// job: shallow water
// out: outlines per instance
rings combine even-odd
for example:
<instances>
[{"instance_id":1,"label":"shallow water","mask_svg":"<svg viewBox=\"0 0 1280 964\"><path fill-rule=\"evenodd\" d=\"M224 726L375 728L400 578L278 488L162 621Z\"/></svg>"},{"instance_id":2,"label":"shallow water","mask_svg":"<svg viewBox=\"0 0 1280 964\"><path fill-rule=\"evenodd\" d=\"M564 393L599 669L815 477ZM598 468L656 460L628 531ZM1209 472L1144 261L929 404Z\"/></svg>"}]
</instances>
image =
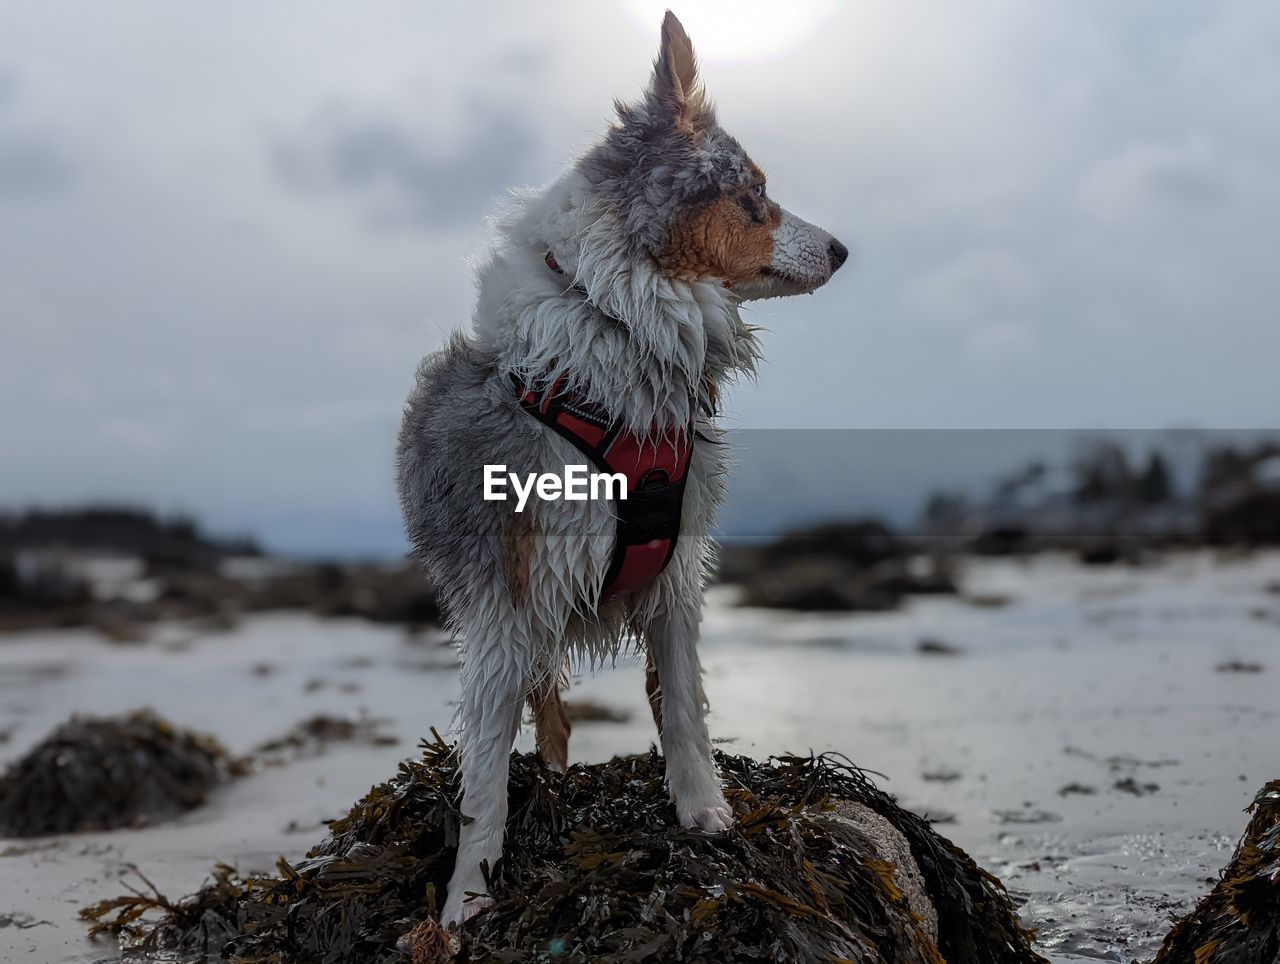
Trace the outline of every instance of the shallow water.
<instances>
[{"instance_id":1,"label":"shallow water","mask_svg":"<svg viewBox=\"0 0 1280 964\"><path fill-rule=\"evenodd\" d=\"M1148 959L1167 929L1169 915L1188 909L1225 862L1245 824L1242 809L1265 781L1280 776L1275 687L1280 668L1280 597L1264 589L1280 579L1280 553L1230 561L1194 552L1145 569L1086 569L1059 558L969 563L964 589L988 604L924 596L895 613L806 616L734 608L732 588L711 592L702 646L714 737L732 752L835 751L848 755L906 803L941 820L940 829L1005 880L1053 960ZM110 943L90 944L75 916L79 906L119 893L130 862L171 895L192 891L217 859L268 870L280 854L294 859L325 832L321 824L394 769L429 726L448 727L457 690L452 655L435 633L418 636L354 621L268 614L221 635L168 626L142 645L120 646L86 633L35 634L0 641L0 753L14 759L73 711L110 713L149 704L176 722L212 732L241 753L314 713L371 714L402 741L398 746L344 746L259 773L218 792L206 807L157 828L0 843L0 953L0 960L91 961L113 957ZM654 738L639 665L628 659L577 684L569 699L591 699L631 712L627 723L577 724L570 755L588 761L645 749ZM962 650L953 656L919 653L921 639L939 640ZM1217 672L1230 661L1261 665L1262 672Z\"/></svg>"}]
</instances>

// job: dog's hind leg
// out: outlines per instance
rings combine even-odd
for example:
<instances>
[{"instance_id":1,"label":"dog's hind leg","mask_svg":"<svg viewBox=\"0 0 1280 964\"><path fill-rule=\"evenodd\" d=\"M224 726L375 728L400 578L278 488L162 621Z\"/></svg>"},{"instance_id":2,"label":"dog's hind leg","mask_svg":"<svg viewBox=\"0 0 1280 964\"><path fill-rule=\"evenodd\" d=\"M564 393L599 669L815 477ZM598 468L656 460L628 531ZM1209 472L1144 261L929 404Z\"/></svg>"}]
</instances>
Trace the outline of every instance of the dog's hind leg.
<instances>
[{"instance_id":1,"label":"dog's hind leg","mask_svg":"<svg viewBox=\"0 0 1280 964\"><path fill-rule=\"evenodd\" d=\"M646 652L646 663L645 670L646 674L645 685L646 693L655 725L660 735L662 731L662 698L657 669L652 652Z\"/></svg>"},{"instance_id":2,"label":"dog's hind leg","mask_svg":"<svg viewBox=\"0 0 1280 964\"><path fill-rule=\"evenodd\" d=\"M725 830L732 822L732 813L723 794L714 761L705 717L706 702L702 684L702 672L696 649L702 599L700 580L692 576L688 585L678 571L659 583L647 623L643 628L649 655L656 670L660 704L651 699L659 724L669 787L681 826L713 831ZM677 567L687 573L692 567Z\"/></svg>"},{"instance_id":3,"label":"dog's hind leg","mask_svg":"<svg viewBox=\"0 0 1280 964\"><path fill-rule=\"evenodd\" d=\"M441 918L445 925L459 924L492 905L481 864L493 869L501 855L508 804L509 757L519 726L528 683L527 654L531 652L526 633L521 633L515 619L494 617L475 627L466 626L461 701L462 734L459 744L462 791L461 809L464 815L455 864ZM483 895L468 900L468 893Z\"/></svg>"},{"instance_id":4,"label":"dog's hind leg","mask_svg":"<svg viewBox=\"0 0 1280 964\"><path fill-rule=\"evenodd\" d=\"M568 767L567 747L572 726L561 699L561 687L567 682L567 666L561 673L550 676L530 692L529 702L534 718L536 746L541 757L548 766L563 771Z\"/></svg>"}]
</instances>

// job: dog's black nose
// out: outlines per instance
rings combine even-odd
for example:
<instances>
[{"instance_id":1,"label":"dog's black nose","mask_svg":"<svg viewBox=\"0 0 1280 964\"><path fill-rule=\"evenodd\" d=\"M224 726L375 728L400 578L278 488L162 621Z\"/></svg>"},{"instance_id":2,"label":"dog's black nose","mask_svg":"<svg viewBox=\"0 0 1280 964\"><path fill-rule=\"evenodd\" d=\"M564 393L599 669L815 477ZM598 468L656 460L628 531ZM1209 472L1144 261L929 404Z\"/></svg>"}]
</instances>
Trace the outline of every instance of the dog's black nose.
<instances>
[{"instance_id":1,"label":"dog's black nose","mask_svg":"<svg viewBox=\"0 0 1280 964\"><path fill-rule=\"evenodd\" d=\"M848 248L838 240L832 238L828 250L831 267L833 273L841 267L847 260L849 253Z\"/></svg>"}]
</instances>

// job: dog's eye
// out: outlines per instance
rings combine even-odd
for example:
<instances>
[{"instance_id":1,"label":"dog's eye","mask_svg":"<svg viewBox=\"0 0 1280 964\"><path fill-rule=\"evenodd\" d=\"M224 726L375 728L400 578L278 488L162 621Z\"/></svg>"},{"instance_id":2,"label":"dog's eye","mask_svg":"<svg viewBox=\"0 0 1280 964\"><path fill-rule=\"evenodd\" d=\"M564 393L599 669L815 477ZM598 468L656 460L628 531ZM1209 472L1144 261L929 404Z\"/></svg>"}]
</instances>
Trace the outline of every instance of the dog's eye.
<instances>
[{"instance_id":1,"label":"dog's eye","mask_svg":"<svg viewBox=\"0 0 1280 964\"><path fill-rule=\"evenodd\" d=\"M754 186L753 191L754 195L758 198L764 198L766 193L766 187L765 183L759 183Z\"/></svg>"}]
</instances>

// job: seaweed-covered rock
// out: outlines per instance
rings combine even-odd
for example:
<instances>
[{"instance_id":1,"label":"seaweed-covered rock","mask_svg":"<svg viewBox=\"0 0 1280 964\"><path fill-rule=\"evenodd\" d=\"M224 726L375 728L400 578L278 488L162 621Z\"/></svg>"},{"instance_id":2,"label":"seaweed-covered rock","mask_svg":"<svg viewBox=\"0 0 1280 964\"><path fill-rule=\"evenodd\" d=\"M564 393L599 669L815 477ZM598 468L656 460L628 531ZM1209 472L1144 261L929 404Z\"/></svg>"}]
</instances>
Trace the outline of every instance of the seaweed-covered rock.
<instances>
[{"instance_id":1,"label":"seaweed-covered rock","mask_svg":"<svg viewBox=\"0 0 1280 964\"><path fill-rule=\"evenodd\" d=\"M241 961L403 962L398 945L406 936L415 961L794 961L909 962L913 964L1015 964L1039 962L1002 886L919 817L901 809L854 768L829 757L778 757L765 762L717 754L737 820L728 834L712 835L678 829L663 783L664 763L655 752L555 773L532 755L512 755L506 854L490 877L496 904L451 939L430 921L451 873L459 826L458 777L452 750L436 737L419 762L404 763L395 778L372 789L298 864L278 863L278 875L239 879L224 867L202 891L177 903L138 892L84 910L96 932L118 932L130 954L218 954Z\"/></svg>"},{"instance_id":2,"label":"seaweed-covered rock","mask_svg":"<svg viewBox=\"0 0 1280 964\"><path fill-rule=\"evenodd\" d=\"M899 595L882 589L862 574L849 572L841 565L819 560L811 560L762 569L745 582L739 602L745 606L816 612L884 611L896 608L899 603Z\"/></svg>"},{"instance_id":3,"label":"seaweed-covered rock","mask_svg":"<svg viewBox=\"0 0 1280 964\"><path fill-rule=\"evenodd\" d=\"M875 521L849 521L823 524L790 532L765 545L722 545L717 579L742 586L741 605L819 612L881 611L895 608L908 595L958 592L950 560L940 553L919 554L895 538L886 527Z\"/></svg>"},{"instance_id":4,"label":"seaweed-covered rock","mask_svg":"<svg viewBox=\"0 0 1280 964\"><path fill-rule=\"evenodd\" d=\"M899 555L901 549L891 531L883 524L874 520L852 520L820 524L788 532L766 547L768 555L775 559L800 559L823 558L837 560L861 567L867 567Z\"/></svg>"},{"instance_id":5,"label":"seaweed-covered rock","mask_svg":"<svg viewBox=\"0 0 1280 964\"><path fill-rule=\"evenodd\" d=\"M256 752L269 758L288 750L301 754L318 752L333 743L365 743L372 746L383 746L394 745L399 741L392 735L380 732L380 727L384 721L363 716L355 717L346 717L327 714L316 714L297 723L288 732L259 744Z\"/></svg>"},{"instance_id":6,"label":"seaweed-covered rock","mask_svg":"<svg viewBox=\"0 0 1280 964\"><path fill-rule=\"evenodd\" d=\"M116 718L72 717L0 776L0 836L26 837L48 834L137 826L173 816L203 804L213 786L242 771L242 762L232 759L216 740L203 734L177 728L149 711L140 710Z\"/></svg>"},{"instance_id":7,"label":"seaweed-covered rock","mask_svg":"<svg viewBox=\"0 0 1280 964\"><path fill-rule=\"evenodd\" d=\"M1266 784L1248 809L1253 814L1243 837L1218 884L1191 914L1177 922L1165 941L1153 964L1274 964L1280 960L1280 779Z\"/></svg>"},{"instance_id":8,"label":"seaweed-covered rock","mask_svg":"<svg viewBox=\"0 0 1280 964\"><path fill-rule=\"evenodd\" d=\"M766 564L743 580L741 605L818 612L882 611L895 609L906 595L956 593L956 585L946 562L935 558L904 558L879 563L866 569L859 569L837 559L803 558Z\"/></svg>"},{"instance_id":9,"label":"seaweed-covered rock","mask_svg":"<svg viewBox=\"0 0 1280 964\"><path fill-rule=\"evenodd\" d=\"M1204 541L1211 545L1240 545L1249 546L1280 545L1280 491L1260 490L1246 493L1231 501L1215 506L1204 515L1202 533Z\"/></svg>"},{"instance_id":10,"label":"seaweed-covered rock","mask_svg":"<svg viewBox=\"0 0 1280 964\"><path fill-rule=\"evenodd\" d=\"M185 556L168 561L147 557L138 572L147 574L146 584L126 579L106 585L89 583L83 574L85 560L71 553L50 553L43 557L31 554L22 566L0 553L0 633L59 627L91 627L112 638L142 638L146 626L162 620L195 620L200 629L227 628L241 615L272 610L308 610L322 617L356 617L378 622L418 627L440 623L441 615L436 596L419 565L409 563L375 564L300 563L264 559L232 565L211 555Z\"/></svg>"},{"instance_id":11,"label":"seaweed-covered rock","mask_svg":"<svg viewBox=\"0 0 1280 964\"><path fill-rule=\"evenodd\" d=\"M404 623L412 625L434 624L440 622L440 612L437 599L420 566L415 563L393 565L367 565L328 568L329 583L315 606L317 613L327 616L358 616L375 622Z\"/></svg>"}]
</instances>

